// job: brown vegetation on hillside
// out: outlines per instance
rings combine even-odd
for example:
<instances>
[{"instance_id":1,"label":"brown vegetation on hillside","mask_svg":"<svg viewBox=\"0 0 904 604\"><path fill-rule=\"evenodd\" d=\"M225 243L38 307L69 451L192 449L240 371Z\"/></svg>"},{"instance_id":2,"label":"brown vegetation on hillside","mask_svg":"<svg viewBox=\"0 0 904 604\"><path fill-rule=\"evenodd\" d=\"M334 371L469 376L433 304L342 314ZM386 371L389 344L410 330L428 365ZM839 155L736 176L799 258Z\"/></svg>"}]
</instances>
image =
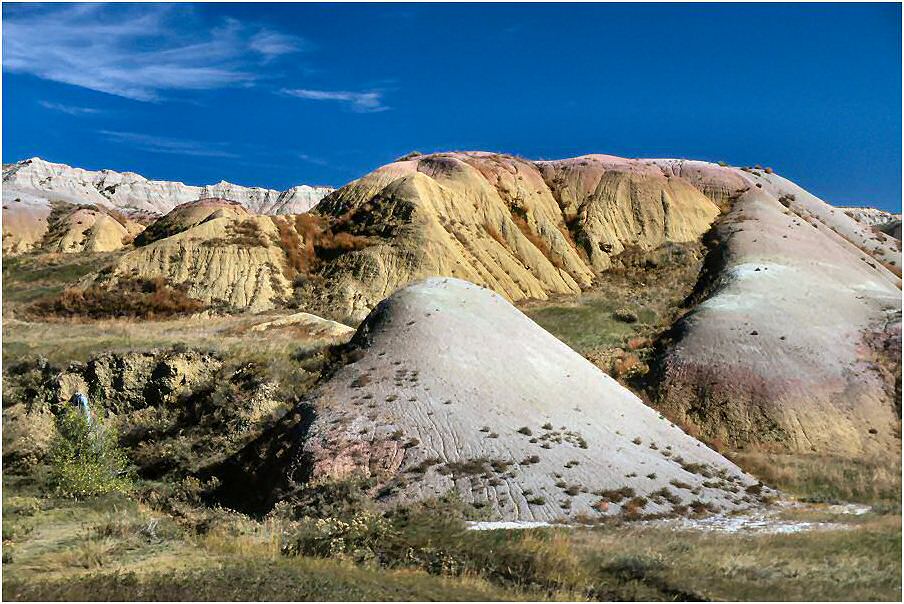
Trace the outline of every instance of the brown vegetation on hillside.
<instances>
[{"instance_id":1,"label":"brown vegetation on hillside","mask_svg":"<svg viewBox=\"0 0 904 604\"><path fill-rule=\"evenodd\" d=\"M505 240L499 232L494 226L486 223L483 227L487 234L500 244L502 247L509 248Z\"/></svg>"},{"instance_id":2,"label":"brown vegetation on hillside","mask_svg":"<svg viewBox=\"0 0 904 604\"><path fill-rule=\"evenodd\" d=\"M148 280L142 279L120 280L114 290L94 286L83 289L77 288L69 288L54 296L34 303L28 309L27 314L39 317L79 317L96 319L118 317L153 319L186 315L198 312L206 308L203 303L170 286L162 277Z\"/></svg>"},{"instance_id":3,"label":"brown vegetation on hillside","mask_svg":"<svg viewBox=\"0 0 904 604\"><path fill-rule=\"evenodd\" d=\"M309 255L305 253L305 243L299 235L299 230L293 229L288 220L281 217L273 217L272 219L278 230L281 247L285 250L286 256L286 262L283 272L286 278L292 280L298 273L306 273L310 268ZM299 218L304 215L300 215L295 218Z\"/></svg>"},{"instance_id":4,"label":"brown vegetation on hillside","mask_svg":"<svg viewBox=\"0 0 904 604\"><path fill-rule=\"evenodd\" d=\"M324 217L309 213L294 216L294 220L280 217L271 218L279 231L280 244L286 254L287 259L284 271L286 278L290 280L299 275L307 275L315 271L321 260L329 260L347 252L363 249L373 243L370 238L338 230L345 224L341 220L330 225Z\"/></svg>"},{"instance_id":5,"label":"brown vegetation on hillside","mask_svg":"<svg viewBox=\"0 0 904 604\"><path fill-rule=\"evenodd\" d=\"M253 218L241 221L237 221L231 224L227 228L229 238L226 243L246 248L255 247L267 247L267 242L257 222Z\"/></svg>"}]
</instances>

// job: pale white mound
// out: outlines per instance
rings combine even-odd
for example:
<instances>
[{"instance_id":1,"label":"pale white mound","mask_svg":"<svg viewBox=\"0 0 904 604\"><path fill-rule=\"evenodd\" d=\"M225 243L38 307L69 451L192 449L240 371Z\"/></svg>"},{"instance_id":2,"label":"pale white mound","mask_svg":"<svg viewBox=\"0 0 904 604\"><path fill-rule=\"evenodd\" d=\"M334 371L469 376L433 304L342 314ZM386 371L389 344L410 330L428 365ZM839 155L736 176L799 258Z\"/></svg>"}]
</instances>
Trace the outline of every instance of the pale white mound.
<instances>
[{"instance_id":1,"label":"pale white mound","mask_svg":"<svg viewBox=\"0 0 904 604\"><path fill-rule=\"evenodd\" d=\"M360 475L375 477L382 486L381 497L389 501L433 498L456 490L463 500L489 510L491 518L510 520L547 520L573 518L578 515L682 513L688 509L732 510L757 504L760 487L731 462L684 433L619 384L525 316L497 293L455 278L431 278L403 288L374 309L353 338L357 359L341 369L312 395L316 414L301 457L312 480L339 479Z\"/></svg>"},{"instance_id":2,"label":"pale white mound","mask_svg":"<svg viewBox=\"0 0 904 604\"><path fill-rule=\"evenodd\" d=\"M752 170L741 174L749 183L712 232L719 243L701 280L709 295L678 323L676 342L667 350L660 405L684 423L696 426L704 436L728 443L852 455L886 455L900 448L900 381L901 319L900 242L878 232L778 175Z\"/></svg>"}]
</instances>

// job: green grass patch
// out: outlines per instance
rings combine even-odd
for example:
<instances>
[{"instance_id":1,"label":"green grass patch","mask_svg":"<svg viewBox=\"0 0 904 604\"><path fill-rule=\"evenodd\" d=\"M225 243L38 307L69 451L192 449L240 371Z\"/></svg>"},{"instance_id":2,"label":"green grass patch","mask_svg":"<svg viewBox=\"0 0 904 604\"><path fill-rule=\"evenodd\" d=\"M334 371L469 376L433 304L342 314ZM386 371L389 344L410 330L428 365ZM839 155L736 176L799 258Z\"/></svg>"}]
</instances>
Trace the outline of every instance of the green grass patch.
<instances>
[{"instance_id":1,"label":"green grass patch","mask_svg":"<svg viewBox=\"0 0 904 604\"><path fill-rule=\"evenodd\" d=\"M323 522L274 516L260 520L213 508L200 508L176 522L162 511L116 494L76 501L47 496L39 481L4 476L4 523L13 522L10 536L4 535L3 593L7 600L485 600L546 599L633 600L896 600L901 589L901 520L899 514L833 517L843 528L790 534L722 534L618 523L593 528L553 528L517 531L468 531L449 504L413 506L384 514L373 508L365 516L333 507ZM306 514L320 508L308 506L300 510Z\"/></svg>"},{"instance_id":2,"label":"green grass patch","mask_svg":"<svg viewBox=\"0 0 904 604\"><path fill-rule=\"evenodd\" d=\"M580 353L584 353L595 349L619 346L628 338L634 335L645 324L655 324L657 317L655 312L647 308L632 308L638 317L640 323L632 324L616 319L614 314L622 305L594 295L583 295L573 304L550 306L525 310L526 314L542 327Z\"/></svg>"},{"instance_id":3,"label":"green grass patch","mask_svg":"<svg viewBox=\"0 0 904 604\"><path fill-rule=\"evenodd\" d=\"M27 254L19 256L2 258L3 293L4 303L29 303L48 296L61 293L66 287L75 283L82 278L110 263L119 253L81 253L77 254Z\"/></svg>"},{"instance_id":4,"label":"green grass patch","mask_svg":"<svg viewBox=\"0 0 904 604\"><path fill-rule=\"evenodd\" d=\"M852 459L827 455L738 452L730 455L733 461L768 484L807 501L819 503L832 503L855 502L886 506L897 506L900 510L901 500L901 455L890 452L887 457L879 459Z\"/></svg>"}]
</instances>

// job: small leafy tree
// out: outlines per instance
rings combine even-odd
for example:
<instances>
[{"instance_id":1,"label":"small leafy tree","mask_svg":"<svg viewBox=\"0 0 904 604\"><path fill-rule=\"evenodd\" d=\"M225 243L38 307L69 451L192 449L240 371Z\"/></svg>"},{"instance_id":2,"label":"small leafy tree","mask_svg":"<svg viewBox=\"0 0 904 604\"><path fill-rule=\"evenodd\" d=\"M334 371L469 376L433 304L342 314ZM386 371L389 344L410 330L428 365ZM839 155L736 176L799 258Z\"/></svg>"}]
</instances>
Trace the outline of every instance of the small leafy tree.
<instances>
[{"instance_id":1,"label":"small leafy tree","mask_svg":"<svg viewBox=\"0 0 904 604\"><path fill-rule=\"evenodd\" d=\"M132 486L128 458L118 444L118 437L115 430L104 425L98 417L91 422L74 409L68 409L57 421L58 432L52 443L50 453L52 485L60 495L78 498L117 492L128 492Z\"/></svg>"}]
</instances>

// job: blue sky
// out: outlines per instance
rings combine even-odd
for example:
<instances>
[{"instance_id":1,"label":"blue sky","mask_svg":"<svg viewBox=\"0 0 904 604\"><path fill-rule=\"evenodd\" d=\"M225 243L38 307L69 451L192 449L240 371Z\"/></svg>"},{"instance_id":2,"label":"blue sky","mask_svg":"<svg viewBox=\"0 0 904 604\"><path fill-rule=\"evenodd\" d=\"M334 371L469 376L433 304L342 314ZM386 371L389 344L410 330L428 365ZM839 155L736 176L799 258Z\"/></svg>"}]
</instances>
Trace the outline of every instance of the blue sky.
<instances>
[{"instance_id":1,"label":"blue sky","mask_svg":"<svg viewBox=\"0 0 904 604\"><path fill-rule=\"evenodd\" d=\"M685 157L769 166L831 202L901 208L901 6L896 4L775 5L370 5L208 4L188 5L3 5L3 162L35 156L92 169L133 170L151 178L201 184L225 179L242 184L283 188L299 183L340 185L411 150L494 150L538 158L559 158L595 152L635 157Z\"/></svg>"}]
</instances>

